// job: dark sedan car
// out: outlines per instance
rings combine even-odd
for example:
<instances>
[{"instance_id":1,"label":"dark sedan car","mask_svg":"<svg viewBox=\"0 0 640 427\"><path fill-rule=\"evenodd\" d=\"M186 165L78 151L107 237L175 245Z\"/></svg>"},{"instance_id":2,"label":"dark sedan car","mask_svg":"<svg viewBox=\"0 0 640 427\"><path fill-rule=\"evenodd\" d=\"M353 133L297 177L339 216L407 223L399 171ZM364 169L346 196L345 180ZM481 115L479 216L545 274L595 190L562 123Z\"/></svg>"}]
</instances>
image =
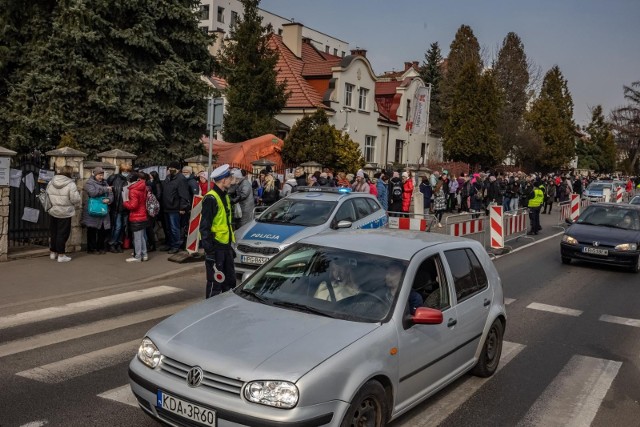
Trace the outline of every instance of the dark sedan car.
<instances>
[{"instance_id":1,"label":"dark sedan car","mask_svg":"<svg viewBox=\"0 0 640 427\"><path fill-rule=\"evenodd\" d=\"M566 230L561 243L561 255L563 264L570 264L572 259L602 264L626 266L636 273L640 271L640 206L627 204L599 203L588 206L576 221Z\"/></svg>"}]
</instances>

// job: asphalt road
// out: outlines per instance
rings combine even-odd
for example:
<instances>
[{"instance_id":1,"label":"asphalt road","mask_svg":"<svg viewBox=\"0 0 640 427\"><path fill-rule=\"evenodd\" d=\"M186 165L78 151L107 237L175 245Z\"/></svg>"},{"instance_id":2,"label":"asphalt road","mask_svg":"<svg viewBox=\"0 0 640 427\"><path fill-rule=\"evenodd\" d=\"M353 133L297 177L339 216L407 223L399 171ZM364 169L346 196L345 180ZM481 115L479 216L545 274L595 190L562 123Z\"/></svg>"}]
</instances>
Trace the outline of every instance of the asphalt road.
<instances>
[{"instance_id":1,"label":"asphalt road","mask_svg":"<svg viewBox=\"0 0 640 427\"><path fill-rule=\"evenodd\" d=\"M494 260L501 275L506 296L508 317L502 363L498 372L488 380L465 376L392 423L393 426L640 426L640 276L622 270L576 264L562 266L559 256L559 237L555 237ZM0 426L156 426L135 405L127 389L127 365L144 333L159 320L192 301L202 298L204 273L199 272L157 282L140 284L127 289L113 289L40 302L36 305L12 306L10 312L0 312Z\"/></svg>"}]
</instances>

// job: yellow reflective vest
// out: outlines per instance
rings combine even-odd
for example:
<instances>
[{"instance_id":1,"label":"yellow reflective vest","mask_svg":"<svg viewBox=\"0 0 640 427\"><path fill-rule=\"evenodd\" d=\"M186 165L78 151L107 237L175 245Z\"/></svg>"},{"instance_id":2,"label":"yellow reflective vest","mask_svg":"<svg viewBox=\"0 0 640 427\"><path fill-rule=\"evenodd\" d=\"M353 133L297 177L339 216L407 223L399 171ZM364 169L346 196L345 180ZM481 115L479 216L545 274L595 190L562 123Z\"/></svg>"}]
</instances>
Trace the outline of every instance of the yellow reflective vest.
<instances>
[{"instance_id":1,"label":"yellow reflective vest","mask_svg":"<svg viewBox=\"0 0 640 427\"><path fill-rule=\"evenodd\" d=\"M212 189L206 195L210 195L214 197L217 203L218 208L217 213L212 222L211 229L216 241L222 244L228 244L235 241L234 233L231 225L232 221L232 216L227 214L227 212L231 213L231 203L228 195L225 196L226 207L217 192Z\"/></svg>"},{"instance_id":2,"label":"yellow reflective vest","mask_svg":"<svg viewBox=\"0 0 640 427\"><path fill-rule=\"evenodd\" d=\"M534 197L528 201L528 207L540 207L544 202L544 192L541 188L543 187L534 187Z\"/></svg>"}]
</instances>

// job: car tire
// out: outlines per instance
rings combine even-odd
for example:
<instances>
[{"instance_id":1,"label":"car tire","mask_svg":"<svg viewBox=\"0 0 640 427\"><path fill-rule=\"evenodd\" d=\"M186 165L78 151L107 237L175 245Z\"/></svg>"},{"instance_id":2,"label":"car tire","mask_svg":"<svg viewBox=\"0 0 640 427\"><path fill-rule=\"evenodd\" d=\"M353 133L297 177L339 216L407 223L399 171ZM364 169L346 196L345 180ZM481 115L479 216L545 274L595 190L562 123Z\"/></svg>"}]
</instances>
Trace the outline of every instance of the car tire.
<instances>
[{"instance_id":1,"label":"car tire","mask_svg":"<svg viewBox=\"0 0 640 427\"><path fill-rule=\"evenodd\" d=\"M635 273L639 273L640 271L640 254L637 258L635 265L632 268L631 266L631 271Z\"/></svg>"},{"instance_id":2,"label":"car tire","mask_svg":"<svg viewBox=\"0 0 640 427\"><path fill-rule=\"evenodd\" d=\"M571 263L571 258L567 257L562 257L561 260L562 258L562 263L566 265L572 264Z\"/></svg>"},{"instance_id":3,"label":"car tire","mask_svg":"<svg viewBox=\"0 0 640 427\"><path fill-rule=\"evenodd\" d=\"M378 381L372 380L364 384L355 396L341 424L341 427L362 426L369 426L380 427L386 425L387 417L387 401L384 387Z\"/></svg>"},{"instance_id":4,"label":"car tire","mask_svg":"<svg viewBox=\"0 0 640 427\"><path fill-rule=\"evenodd\" d=\"M485 378L493 375L497 369L500 360L503 342L504 327L502 323L499 319L496 319L491 326L486 338L478 361L472 370L472 374L476 376Z\"/></svg>"}]
</instances>

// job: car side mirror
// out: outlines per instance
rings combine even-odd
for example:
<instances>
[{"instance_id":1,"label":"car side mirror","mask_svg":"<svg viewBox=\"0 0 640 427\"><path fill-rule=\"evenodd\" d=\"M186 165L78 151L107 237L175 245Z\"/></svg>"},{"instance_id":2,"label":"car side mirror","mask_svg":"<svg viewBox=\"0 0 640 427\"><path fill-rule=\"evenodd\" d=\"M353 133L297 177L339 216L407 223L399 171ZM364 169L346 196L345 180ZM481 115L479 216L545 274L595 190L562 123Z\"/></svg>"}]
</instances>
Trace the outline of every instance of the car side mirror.
<instances>
[{"instance_id":1,"label":"car side mirror","mask_svg":"<svg viewBox=\"0 0 640 427\"><path fill-rule=\"evenodd\" d=\"M342 220L337 223L336 228L337 229L349 228L352 226L352 222L347 220Z\"/></svg>"},{"instance_id":2,"label":"car side mirror","mask_svg":"<svg viewBox=\"0 0 640 427\"><path fill-rule=\"evenodd\" d=\"M435 309L424 307L418 307L412 317L412 322L415 324L443 324L443 315L441 311Z\"/></svg>"},{"instance_id":3,"label":"car side mirror","mask_svg":"<svg viewBox=\"0 0 640 427\"><path fill-rule=\"evenodd\" d=\"M568 225L572 225L574 224L574 220L573 222L570 218L566 218L565 221Z\"/></svg>"}]
</instances>

